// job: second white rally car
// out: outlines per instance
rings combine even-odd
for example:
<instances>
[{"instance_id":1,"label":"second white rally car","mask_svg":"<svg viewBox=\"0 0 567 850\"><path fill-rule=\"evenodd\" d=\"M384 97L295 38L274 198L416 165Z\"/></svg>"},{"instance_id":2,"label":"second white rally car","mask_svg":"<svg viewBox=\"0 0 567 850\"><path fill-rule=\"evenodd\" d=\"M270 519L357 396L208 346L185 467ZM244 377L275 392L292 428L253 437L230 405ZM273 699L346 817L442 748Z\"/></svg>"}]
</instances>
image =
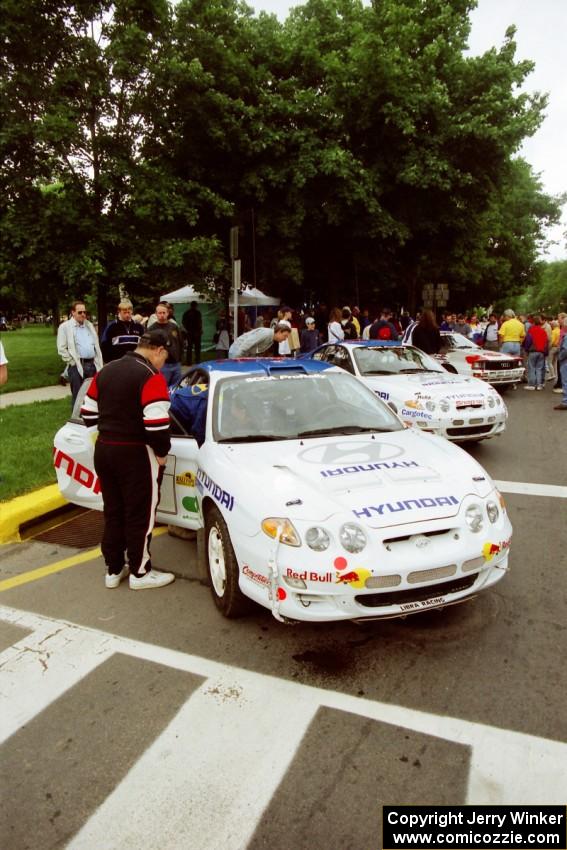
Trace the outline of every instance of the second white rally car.
<instances>
[{"instance_id":1,"label":"second white rally car","mask_svg":"<svg viewBox=\"0 0 567 850\"><path fill-rule=\"evenodd\" d=\"M447 372L438 361L416 348L396 342L372 340L354 340L324 345L309 354L310 358L338 366L365 381L376 394L388 403L404 422L457 442L479 441L499 435L506 429L507 407L499 394L489 385L473 377L465 377Z\"/></svg>"},{"instance_id":2,"label":"second white rally car","mask_svg":"<svg viewBox=\"0 0 567 850\"><path fill-rule=\"evenodd\" d=\"M463 450L444 439L407 427L365 384L343 371L316 361L281 360L226 361L201 364L192 368L172 397L173 435L157 512L159 522L203 531L213 600L225 617L239 616L253 599L281 621L363 620L399 616L458 603L496 584L507 571L512 529L501 495L485 470ZM73 503L98 509L103 507L93 461L93 438L80 419L72 418L55 435L54 460L60 491Z\"/></svg>"}]
</instances>

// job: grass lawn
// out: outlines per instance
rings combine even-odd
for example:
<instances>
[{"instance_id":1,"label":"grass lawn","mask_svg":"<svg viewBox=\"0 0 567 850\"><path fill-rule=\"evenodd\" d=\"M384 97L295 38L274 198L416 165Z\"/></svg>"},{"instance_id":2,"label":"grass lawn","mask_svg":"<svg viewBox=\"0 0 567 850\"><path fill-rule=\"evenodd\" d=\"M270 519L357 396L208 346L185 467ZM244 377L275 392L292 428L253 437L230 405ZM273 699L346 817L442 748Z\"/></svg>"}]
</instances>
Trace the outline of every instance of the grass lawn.
<instances>
[{"instance_id":1,"label":"grass lawn","mask_svg":"<svg viewBox=\"0 0 567 850\"><path fill-rule=\"evenodd\" d=\"M5 393L57 384L63 368L63 363L56 350L56 338L51 327L30 325L25 328L0 334L0 339L3 344L8 361L8 381L0 390Z\"/></svg>"},{"instance_id":2,"label":"grass lawn","mask_svg":"<svg viewBox=\"0 0 567 850\"><path fill-rule=\"evenodd\" d=\"M68 418L71 411L68 398L60 400L39 402L27 405L16 405L0 410L1 451L0 456L0 501L6 501L40 487L55 483L56 479L52 458L53 439L56 432Z\"/></svg>"}]
</instances>

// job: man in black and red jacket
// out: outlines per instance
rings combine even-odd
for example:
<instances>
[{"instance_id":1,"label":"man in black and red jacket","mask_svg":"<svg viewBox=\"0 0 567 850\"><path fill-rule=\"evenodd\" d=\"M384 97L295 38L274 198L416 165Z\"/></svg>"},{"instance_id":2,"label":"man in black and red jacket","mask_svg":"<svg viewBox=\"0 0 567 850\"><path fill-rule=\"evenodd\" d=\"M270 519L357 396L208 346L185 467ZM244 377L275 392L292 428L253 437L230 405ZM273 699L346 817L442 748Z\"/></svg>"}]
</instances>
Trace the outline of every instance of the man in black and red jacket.
<instances>
[{"instance_id":1,"label":"man in black and red jacket","mask_svg":"<svg viewBox=\"0 0 567 850\"><path fill-rule=\"evenodd\" d=\"M101 547L107 568L105 583L107 588L116 588L130 571L129 585L132 590L161 587L172 582L175 575L152 569L149 549L159 497L159 486L170 447L169 396L166 382L160 371L167 358L170 341L161 330L148 331L140 338L137 348L105 366L93 378L81 409L81 415L88 428L98 428L99 435L96 443L94 459L104 504L104 529ZM125 566L125 551L129 565Z\"/></svg>"}]
</instances>

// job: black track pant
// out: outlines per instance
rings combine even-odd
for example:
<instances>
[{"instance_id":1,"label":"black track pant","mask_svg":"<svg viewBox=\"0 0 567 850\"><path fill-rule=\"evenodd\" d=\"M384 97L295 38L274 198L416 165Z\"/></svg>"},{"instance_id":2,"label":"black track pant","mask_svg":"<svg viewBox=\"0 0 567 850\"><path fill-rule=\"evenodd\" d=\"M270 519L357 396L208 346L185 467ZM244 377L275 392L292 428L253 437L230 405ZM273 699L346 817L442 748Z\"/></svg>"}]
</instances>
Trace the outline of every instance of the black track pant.
<instances>
[{"instance_id":1,"label":"black track pant","mask_svg":"<svg viewBox=\"0 0 567 850\"><path fill-rule=\"evenodd\" d=\"M95 448L95 469L99 478L104 506L104 530L101 548L109 574L119 574L125 563L125 552L127 556L130 572L136 575L143 575L151 569L150 553L149 549L154 523L162 472L152 449L145 445L107 444L98 438Z\"/></svg>"}]
</instances>

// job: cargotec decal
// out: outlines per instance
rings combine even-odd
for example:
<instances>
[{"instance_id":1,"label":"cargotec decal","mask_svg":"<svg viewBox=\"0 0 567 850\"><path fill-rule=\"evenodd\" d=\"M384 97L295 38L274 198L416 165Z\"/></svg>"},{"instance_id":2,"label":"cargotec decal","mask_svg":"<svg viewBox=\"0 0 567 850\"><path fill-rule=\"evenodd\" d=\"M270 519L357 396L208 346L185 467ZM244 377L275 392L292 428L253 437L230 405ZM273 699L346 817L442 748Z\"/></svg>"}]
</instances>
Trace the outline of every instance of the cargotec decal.
<instances>
[{"instance_id":1,"label":"cargotec decal","mask_svg":"<svg viewBox=\"0 0 567 850\"><path fill-rule=\"evenodd\" d=\"M220 504L226 507L230 511L232 511L234 504L234 497L209 478L203 470L200 467L197 471L197 488L202 493L204 488L206 488L212 497Z\"/></svg>"},{"instance_id":2,"label":"cargotec decal","mask_svg":"<svg viewBox=\"0 0 567 850\"><path fill-rule=\"evenodd\" d=\"M354 515L360 518L364 517L371 518L373 514L383 515L386 511L392 513L408 510L433 508L439 506L444 506L459 505L459 500L453 496L446 496L433 498L413 499L391 503L383 503L376 506L368 506L357 510L353 510Z\"/></svg>"},{"instance_id":3,"label":"cargotec decal","mask_svg":"<svg viewBox=\"0 0 567 850\"><path fill-rule=\"evenodd\" d=\"M95 494L99 494L101 492L99 479L94 472L76 461L71 457L59 449L54 448L54 468L63 468L67 475L81 485L88 489L92 489Z\"/></svg>"},{"instance_id":4,"label":"cargotec decal","mask_svg":"<svg viewBox=\"0 0 567 850\"><path fill-rule=\"evenodd\" d=\"M266 588L270 584L269 580L266 576L251 569L248 565L244 565L242 569L243 574L249 579L254 582Z\"/></svg>"}]
</instances>

